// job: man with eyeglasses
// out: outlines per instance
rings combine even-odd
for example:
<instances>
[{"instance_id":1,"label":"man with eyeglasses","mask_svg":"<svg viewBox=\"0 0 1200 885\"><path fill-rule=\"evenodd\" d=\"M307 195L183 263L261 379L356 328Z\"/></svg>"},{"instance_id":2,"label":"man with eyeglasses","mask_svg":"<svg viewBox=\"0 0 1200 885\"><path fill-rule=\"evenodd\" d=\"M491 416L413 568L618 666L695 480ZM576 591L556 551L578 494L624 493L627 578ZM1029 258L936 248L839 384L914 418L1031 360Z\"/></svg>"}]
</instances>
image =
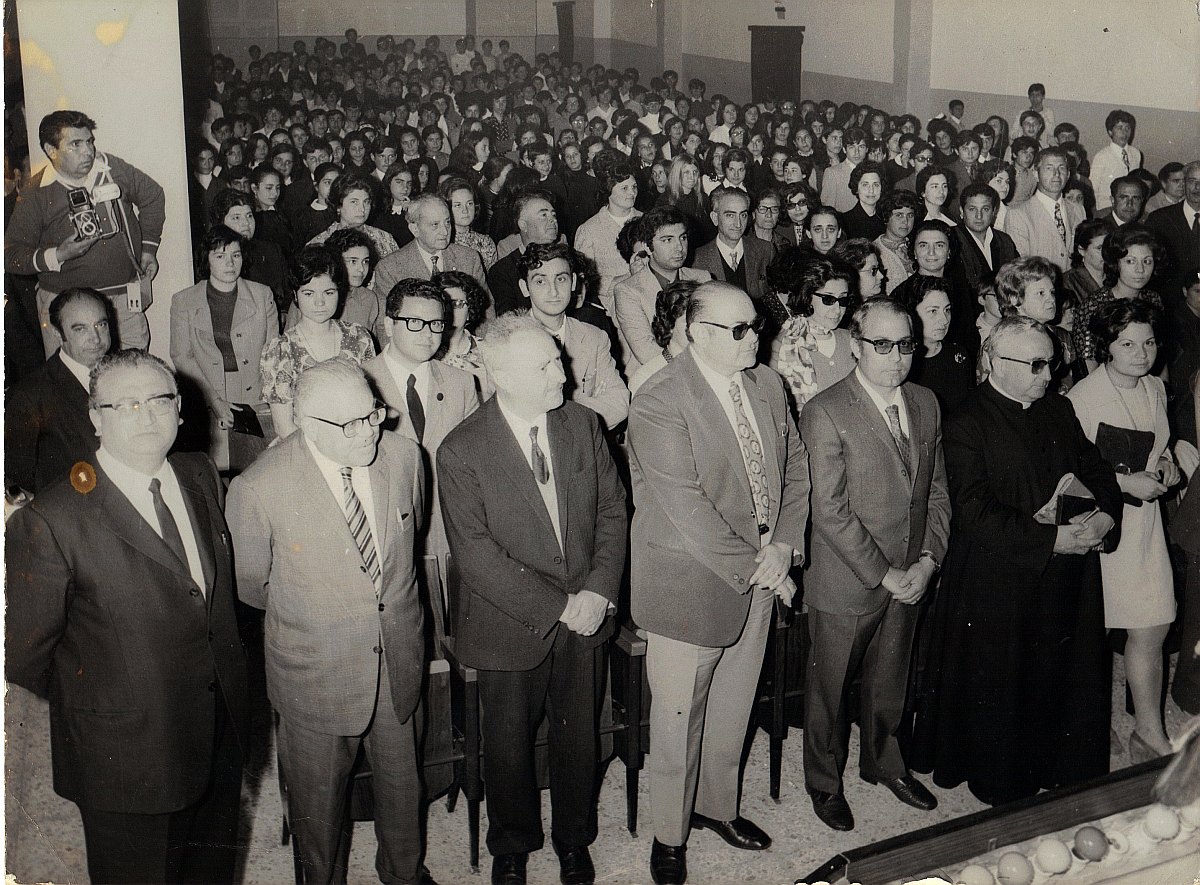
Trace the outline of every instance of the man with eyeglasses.
<instances>
[{"instance_id":1,"label":"man with eyeglasses","mask_svg":"<svg viewBox=\"0 0 1200 885\"><path fill-rule=\"evenodd\" d=\"M947 561L933 646L942 650L933 716L918 718L916 743L939 786L953 789L965 781L976 798L993 806L1101 775L1108 771L1111 700L1111 659L1105 633L1098 552L1115 548L1123 503L1113 470L1083 432L1068 399L1049 390L1055 350L1048 329L1034 319L1012 316L998 322L984 346L991 362L988 378L956 408L946 427L945 446L955 523L955 543ZM1095 499L1093 510L1059 526L1034 515L1054 501L1062 478L1072 473Z\"/></svg>"},{"instance_id":2,"label":"man with eyeglasses","mask_svg":"<svg viewBox=\"0 0 1200 885\"><path fill-rule=\"evenodd\" d=\"M861 674L859 774L866 783L883 785L905 804L925 811L937 807L937 799L909 773L897 736L904 711L910 659L921 602L947 551L950 510L938 404L930 390L906 382L916 345L911 314L896 302L880 297L868 299L854 314L850 329L857 368L849 376L811 399L801 413L801 433L809 447L813 486L813 533L805 586L811 654L805 697L804 762L806 784L816 816L833 830L853 830L855 819L842 791L851 717L844 688Z\"/></svg>"},{"instance_id":3,"label":"man with eyeglasses","mask_svg":"<svg viewBox=\"0 0 1200 885\"><path fill-rule=\"evenodd\" d=\"M654 837L649 864L654 883L684 883L689 830L709 829L735 848L760 851L770 846L771 836L739 813L740 760L764 656L774 600L789 606L796 589L790 570L802 560L809 507L808 455L790 414L783 380L770 368L756 364L763 319L746 293L727 283L709 281L690 296L685 315L690 346L643 385L632 403L629 436L635 506L631 542L631 602L634 621L648 632L647 671L653 697L650 715L650 784Z\"/></svg>"},{"instance_id":4,"label":"man with eyeglasses","mask_svg":"<svg viewBox=\"0 0 1200 885\"><path fill-rule=\"evenodd\" d=\"M227 882L234 881L244 738L249 732L246 664L234 613L231 548L221 507L223 491L213 463L204 454L168 454L180 424L177 385L168 365L143 351L123 350L99 359L90 375L89 414L101 447L13 515L7 525L6 679L48 699L55 791L79 806L92 882Z\"/></svg>"},{"instance_id":5,"label":"man with eyeglasses","mask_svg":"<svg viewBox=\"0 0 1200 885\"><path fill-rule=\"evenodd\" d=\"M424 884L433 881L421 863L421 797L417 708L425 665L422 605L418 593L414 551L424 515L424 471L420 449L414 441L380 429L388 411L377 402L361 370L346 359L334 358L306 369L297 380L293 407L298 431L265 452L230 485L227 514L237 554L238 593L243 602L265 611L265 663L268 695L279 718L277 736L279 762L288 788L288 819L307 881L326 882L346 880L347 799L356 757L361 746L371 766L377 840L376 871L383 882Z\"/></svg>"},{"instance_id":6,"label":"man with eyeglasses","mask_svg":"<svg viewBox=\"0 0 1200 885\"><path fill-rule=\"evenodd\" d=\"M424 454L427 518L422 521L427 528L417 548L422 554L444 557L449 553L439 503L435 464L437 450L448 433L477 408L479 403L473 375L433 358L442 345L452 307L443 289L431 281L408 279L398 283L387 296L385 329L390 341L381 354L364 364L363 369L380 400L397 413L399 419L386 422L384 426L419 443Z\"/></svg>"}]
</instances>

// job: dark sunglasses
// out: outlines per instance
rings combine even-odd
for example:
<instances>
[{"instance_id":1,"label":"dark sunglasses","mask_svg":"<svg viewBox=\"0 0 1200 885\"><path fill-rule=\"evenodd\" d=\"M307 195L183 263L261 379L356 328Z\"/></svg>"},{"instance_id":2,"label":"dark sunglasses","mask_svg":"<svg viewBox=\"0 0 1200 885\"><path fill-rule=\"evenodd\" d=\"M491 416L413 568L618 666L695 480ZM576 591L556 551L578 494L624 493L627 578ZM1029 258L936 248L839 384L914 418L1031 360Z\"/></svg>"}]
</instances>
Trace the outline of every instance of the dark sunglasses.
<instances>
[{"instance_id":1,"label":"dark sunglasses","mask_svg":"<svg viewBox=\"0 0 1200 885\"><path fill-rule=\"evenodd\" d=\"M848 306L852 300L850 296L836 296L821 292L817 292L814 296L818 297L823 305L828 306L838 305L844 308Z\"/></svg>"},{"instance_id":2,"label":"dark sunglasses","mask_svg":"<svg viewBox=\"0 0 1200 885\"><path fill-rule=\"evenodd\" d=\"M709 321L695 321L700 323L725 329L730 331L734 340L740 341L745 337L748 331L754 331L756 335L760 334L765 325L765 318L760 316L756 318L748 323L744 322L735 324L731 326Z\"/></svg>"},{"instance_id":3,"label":"dark sunglasses","mask_svg":"<svg viewBox=\"0 0 1200 885\"><path fill-rule=\"evenodd\" d=\"M862 338L861 341L872 346L877 354L884 355L890 354L894 346L899 349L900 354L905 355L910 355L914 353L917 346L917 342L915 338L907 338L899 340L883 339L870 339Z\"/></svg>"},{"instance_id":4,"label":"dark sunglasses","mask_svg":"<svg viewBox=\"0 0 1200 885\"><path fill-rule=\"evenodd\" d=\"M1057 358L1045 359L1024 360L1006 356L999 356L998 358L1004 360L1014 362L1021 363L1029 367L1031 374L1038 375L1048 368L1052 374L1058 367L1060 362Z\"/></svg>"}]
</instances>

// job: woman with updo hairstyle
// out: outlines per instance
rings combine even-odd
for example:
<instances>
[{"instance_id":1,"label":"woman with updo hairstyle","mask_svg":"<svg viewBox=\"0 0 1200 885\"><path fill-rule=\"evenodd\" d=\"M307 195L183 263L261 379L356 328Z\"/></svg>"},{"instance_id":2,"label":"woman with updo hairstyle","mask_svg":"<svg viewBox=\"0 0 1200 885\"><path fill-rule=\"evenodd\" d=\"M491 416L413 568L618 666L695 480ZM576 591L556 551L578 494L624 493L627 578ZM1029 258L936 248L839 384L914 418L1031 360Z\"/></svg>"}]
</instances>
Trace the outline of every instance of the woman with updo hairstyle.
<instances>
[{"instance_id":1,"label":"woman with updo hairstyle","mask_svg":"<svg viewBox=\"0 0 1200 885\"><path fill-rule=\"evenodd\" d=\"M957 343L947 340L953 317L949 287L944 277L920 277L895 300L910 311L917 319L914 330L920 337L922 344L914 358L907 380L928 388L934 392L942 409L943 418L960 404L975 386L975 360Z\"/></svg>"},{"instance_id":2,"label":"woman with updo hairstyle","mask_svg":"<svg viewBox=\"0 0 1200 885\"><path fill-rule=\"evenodd\" d=\"M688 347L686 319L687 308L692 295L703 284L695 280L678 279L661 290L656 297L655 314L651 322L651 329L656 342L662 351L639 366L629 378L629 388L631 396L649 379Z\"/></svg>"},{"instance_id":3,"label":"woman with updo hairstyle","mask_svg":"<svg viewBox=\"0 0 1200 885\"><path fill-rule=\"evenodd\" d=\"M1075 311L1073 332L1076 351L1088 359L1089 369L1095 366L1092 356L1094 349L1091 325L1091 319L1100 306L1113 300L1132 299L1146 300L1163 310L1163 300L1151 286L1157 272L1163 267L1166 254L1159 238L1146 228L1129 225L1111 232L1105 239L1101 248L1104 271L1104 287L1081 299Z\"/></svg>"},{"instance_id":4,"label":"woman with updo hairstyle","mask_svg":"<svg viewBox=\"0 0 1200 885\"><path fill-rule=\"evenodd\" d=\"M839 260L807 255L798 249L788 249L774 258L765 274L770 295L763 299L763 309L778 325L779 330L771 339L769 365L783 376L791 393L791 404L797 419L807 400L849 375L856 365L850 346L851 336L841 325L855 305L858 273L851 265Z\"/></svg>"},{"instance_id":5,"label":"woman with updo hairstyle","mask_svg":"<svg viewBox=\"0 0 1200 885\"><path fill-rule=\"evenodd\" d=\"M1084 432L1114 468L1125 500L1117 549L1100 555L1106 628L1126 630L1124 657L1127 684L1133 700L1135 727L1128 745L1134 765L1173 752L1159 709L1164 680L1162 646L1176 613L1173 572L1164 533L1160 498L1181 481L1181 473L1171 453L1165 384L1154 372L1158 360L1163 318L1159 306L1136 298L1122 298L1099 305L1089 318L1094 357L1100 367L1074 386L1068 395ZM1123 439L1126 445L1107 444L1105 439Z\"/></svg>"},{"instance_id":6,"label":"woman with updo hairstyle","mask_svg":"<svg viewBox=\"0 0 1200 885\"><path fill-rule=\"evenodd\" d=\"M862 238L851 238L839 242L829 254L829 258L840 260L854 267L858 272L856 295L861 301L884 294L887 278L883 268L881 254L878 246L873 241Z\"/></svg>"},{"instance_id":7,"label":"woman with updo hairstyle","mask_svg":"<svg viewBox=\"0 0 1200 885\"><path fill-rule=\"evenodd\" d=\"M488 377L479 354L478 340L474 334L485 320L490 299L488 294L474 277L462 271L444 271L434 277L433 282L442 290L450 304L450 325L443 337L443 345L435 357L449 365L471 373L476 377L476 386L482 400L488 399L494 391L494 386Z\"/></svg>"},{"instance_id":8,"label":"woman with updo hairstyle","mask_svg":"<svg viewBox=\"0 0 1200 885\"><path fill-rule=\"evenodd\" d=\"M269 405L276 435L284 439L296 429L292 409L296 381L303 370L318 363L340 356L360 365L377 355L370 331L359 325L342 321L335 318L348 289L348 280L342 256L321 245L309 245L300 250L289 265L289 281L293 299L300 311L300 319L282 335L268 341L262 351L259 366L263 399Z\"/></svg>"},{"instance_id":9,"label":"woman with updo hairstyle","mask_svg":"<svg viewBox=\"0 0 1200 885\"><path fill-rule=\"evenodd\" d=\"M370 179L356 173L346 173L336 179L330 189L329 205L338 213L338 220L311 240L308 245L320 245L335 231L347 228L359 230L371 240L379 261L400 248L391 233L366 223L371 214L375 189Z\"/></svg>"},{"instance_id":10,"label":"woman with updo hairstyle","mask_svg":"<svg viewBox=\"0 0 1200 885\"><path fill-rule=\"evenodd\" d=\"M628 159L623 157L600 160L605 156L603 152L596 158L598 168L597 177L602 195L607 203L590 219L579 227L575 236L575 250L583 256L593 261L600 276L599 300L611 316L613 309L613 290L616 280L630 273L629 265L617 249L617 237L624 225L631 219L640 217L642 213L635 208L638 188L635 169Z\"/></svg>"}]
</instances>

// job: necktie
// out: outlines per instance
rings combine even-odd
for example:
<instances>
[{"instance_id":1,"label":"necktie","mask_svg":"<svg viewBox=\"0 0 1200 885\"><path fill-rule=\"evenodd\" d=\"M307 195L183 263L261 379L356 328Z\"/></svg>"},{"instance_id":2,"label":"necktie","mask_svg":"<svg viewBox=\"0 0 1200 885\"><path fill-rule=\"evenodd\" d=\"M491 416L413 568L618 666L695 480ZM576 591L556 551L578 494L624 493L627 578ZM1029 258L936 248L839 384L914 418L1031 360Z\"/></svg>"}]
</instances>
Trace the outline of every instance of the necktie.
<instances>
[{"instance_id":1,"label":"necktie","mask_svg":"<svg viewBox=\"0 0 1200 885\"><path fill-rule=\"evenodd\" d=\"M546 484L549 480L549 471L544 454L540 448L537 441L538 429L537 425L530 428L531 450L531 458L534 474L540 484Z\"/></svg>"},{"instance_id":2,"label":"necktie","mask_svg":"<svg viewBox=\"0 0 1200 885\"><path fill-rule=\"evenodd\" d=\"M909 438L904 432L900 423L898 405L890 404L886 410L890 430L898 449L904 469L906 473L911 469L910 464Z\"/></svg>"},{"instance_id":3,"label":"necktie","mask_svg":"<svg viewBox=\"0 0 1200 885\"><path fill-rule=\"evenodd\" d=\"M1197 212L1193 217L1190 229L1193 255L1193 260L1200 260L1200 212Z\"/></svg>"},{"instance_id":4,"label":"necktie","mask_svg":"<svg viewBox=\"0 0 1200 885\"><path fill-rule=\"evenodd\" d=\"M1067 242L1067 231L1061 210L1061 204L1056 201L1054 211L1054 220L1060 236L1065 246Z\"/></svg>"},{"instance_id":5,"label":"necktie","mask_svg":"<svg viewBox=\"0 0 1200 885\"><path fill-rule=\"evenodd\" d=\"M364 564L378 592L382 587L382 576L375 543L363 506L352 485L351 476L352 471L350 467L341 467L340 472L343 482L344 509L348 525L357 545Z\"/></svg>"},{"instance_id":6,"label":"necktie","mask_svg":"<svg viewBox=\"0 0 1200 885\"><path fill-rule=\"evenodd\" d=\"M1122 148L1121 155L1125 168L1128 174L1131 170L1130 162L1128 152L1126 148Z\"/></svg>"},{"instance_id":7,"label":"necktie","mask_svg":"<svg viewBox=\"0 0 1200 885\"><path fill-rule=\"evenodd\" d=\"M182 538L176 522L161 493L161 484L159 478L155 478L150 481L149 488L152 496L154 509L159 522L162 539L184 567L188 568L188 561Z\"/></svg>"},{"instance_id":8,"label":"necktie","mask_svg":"<svg viewBox=\"0 0 1200 885\"><path fill-rule=\"evenodd\" d=\"M741 251L736 249L731 255L730 268L736 270L741 262Z\"/></svg>"},{"instance_id":9,"label":"necktie","mask_svg":"<svg viewBox=\"0 0 1200 885\"><path fill-rule=\"evenodd\" d=\"M770 507L763 462L763 452L759 439L752 426L743 405L741 389L735 380L730 387L730 395L733 402L737 424L737 434L744 458L751 487L755 516L762 534L768 524Z\"/></svg>"},{"instance_id":10,"label":"necktie","mask_svg":"<svg viewBox=\"0 0 1200 885\"><path fill-rule=\"evenodd\" d=\"M411 422L418 442L422 442L425 428L425 415L422 402L416 388L416 375L410 374L407 385L406 394L406 401Z\"/></svg>"},{"instance_id":11,"label":"necktie","mask_svg":"<svg viewBox=\"0 0 1200 885\"><path fill-rule=\"evenodd\" d=\"M437 254L433 254L431 257L431 261L432 271L431 276L436 276L440 271L439 262L441 257Z\"/></svg>"}]
</instances>

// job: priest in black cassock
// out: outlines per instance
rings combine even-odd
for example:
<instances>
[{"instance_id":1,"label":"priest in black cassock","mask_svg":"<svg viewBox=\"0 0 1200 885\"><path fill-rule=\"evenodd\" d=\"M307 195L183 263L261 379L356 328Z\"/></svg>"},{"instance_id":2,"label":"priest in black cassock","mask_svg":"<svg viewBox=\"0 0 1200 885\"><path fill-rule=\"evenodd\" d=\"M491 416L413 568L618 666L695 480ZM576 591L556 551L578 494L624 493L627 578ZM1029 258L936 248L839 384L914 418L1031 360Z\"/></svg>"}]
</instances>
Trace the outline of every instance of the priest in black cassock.
<instances>
[{"instance_id":1,"label":"priest in black cassock","mask_svg":"<svg viewBox=\"0 0 1200 885\"><path fill-rule=\"evenodd\" d=\"M963 402L947 422L944 445L952 505L951 541L935 618L935 647L941 649L933 712L918 719L916 769L934 771L934 783L950 789L966 781L975 797L993 806L1108 772L1111 701L1111 655L1106 641L1098 550L1115 548L1123 500L1112 469L1085 436L1067 399L1048 390L1054 349L1045 327L1034 321L1013 316L997 324L986 346L991 366L989 378ZM1055 526L1036 521L1034 515L1053 495L1061 477L1073 472L1094 495L1099 510L1082 524Z\"/></svg>"}]
</instances>

